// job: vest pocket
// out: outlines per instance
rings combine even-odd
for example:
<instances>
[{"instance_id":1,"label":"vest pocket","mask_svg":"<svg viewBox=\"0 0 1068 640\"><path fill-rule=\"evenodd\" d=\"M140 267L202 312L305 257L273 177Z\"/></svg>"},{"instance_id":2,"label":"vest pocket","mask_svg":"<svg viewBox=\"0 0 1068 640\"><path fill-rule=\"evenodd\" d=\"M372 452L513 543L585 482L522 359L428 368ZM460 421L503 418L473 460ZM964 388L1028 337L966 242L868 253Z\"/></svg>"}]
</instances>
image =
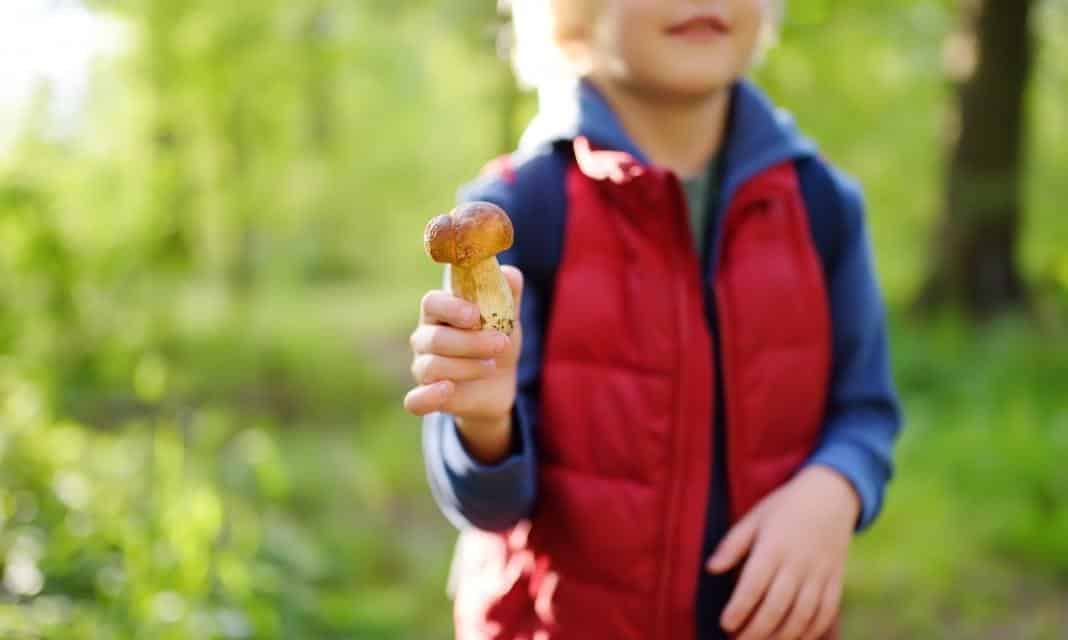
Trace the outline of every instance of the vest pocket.
<instances>
[{"instance_id":1,"label":"vest pocket","mask_svg":"<svg viewBox=\"0 0 1068 640\"><path fill-rule=\"evenodd\" d=\"M732 484L746 485L735 507L743 511L789 478L816 446L822 429L830 374L831 332L826 286L822 268L810 236L806 215L800 196L786 192L755 202L731 213L717 283L728 413L728 446L731 450Z\"/></svg>"},{"instance_id":2,"label":"vest pocket","mask_svg":"<svg viewBox=\"0 0 1068 640\"><path fill-rule=\"evenodd\" d=\"M653 590L658 572L656 563L660 529L648 521L660 513L661 499L651 487L631 481L594 476L551 465L542 465L539 469L539 493L545 497L544 506L535 512L530 533L531 548L553 559L553 570L559 572L561 583L573 576L620 591Z\"/></svg>"},{"instance_id":3,"label":"vest pocket","mask_svg":"<svg viewBox=\"0 0 1068 640\"><path fill-rule=\"evenodd\" d=\"M747 426L745 444L748 455L757 458L771 458L810 453L818 439L823 416L825 385L821 377L810 364L819 361L822 351L817 345L800 345L792 347L779 347L767 350L741 371L743 392L739 402L738 419Z\"/></svg>"}]
</instances>

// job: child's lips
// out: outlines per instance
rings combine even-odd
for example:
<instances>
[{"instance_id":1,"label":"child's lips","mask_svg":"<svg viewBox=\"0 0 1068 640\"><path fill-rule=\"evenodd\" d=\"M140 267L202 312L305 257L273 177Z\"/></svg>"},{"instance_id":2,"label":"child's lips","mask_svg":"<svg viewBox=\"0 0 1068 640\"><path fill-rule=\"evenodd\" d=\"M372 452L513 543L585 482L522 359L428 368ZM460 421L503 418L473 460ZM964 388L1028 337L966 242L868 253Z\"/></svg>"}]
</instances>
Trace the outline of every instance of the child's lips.
<instances>
[{"instance_id":1,"label":"child's lips","mask_svg":"<svg viewBox=\"0 0 1068 640\"><path fill-rule=\"evenodd\" d=\"M707 39L728 34L730 30L729 25L720 17L712 15L704 15L691 18L673 25L666 30L667 34L671 36L698 39Z\"/></svg>"}]
</instances>

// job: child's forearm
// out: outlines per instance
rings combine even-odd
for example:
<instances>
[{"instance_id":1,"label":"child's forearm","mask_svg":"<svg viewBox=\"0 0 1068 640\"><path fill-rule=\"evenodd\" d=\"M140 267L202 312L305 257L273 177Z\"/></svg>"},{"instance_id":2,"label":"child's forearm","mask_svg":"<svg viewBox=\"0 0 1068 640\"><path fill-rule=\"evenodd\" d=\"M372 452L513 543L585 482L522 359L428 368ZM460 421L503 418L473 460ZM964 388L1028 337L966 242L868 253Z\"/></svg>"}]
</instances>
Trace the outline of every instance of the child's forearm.
<instances>
[{"instance_id":1,"label":"child's forearm","mask_svg":"<svg viewBox=\"0 0 1068 640\"><path fill-rule=\"evenodd\" d=\"M463 444L465 448L475 460L484 465L496 465L506 458L513 448L513 430L510 414L502 418L486 420L456 417L455 423Z\"/></svg>"}]
</instances>

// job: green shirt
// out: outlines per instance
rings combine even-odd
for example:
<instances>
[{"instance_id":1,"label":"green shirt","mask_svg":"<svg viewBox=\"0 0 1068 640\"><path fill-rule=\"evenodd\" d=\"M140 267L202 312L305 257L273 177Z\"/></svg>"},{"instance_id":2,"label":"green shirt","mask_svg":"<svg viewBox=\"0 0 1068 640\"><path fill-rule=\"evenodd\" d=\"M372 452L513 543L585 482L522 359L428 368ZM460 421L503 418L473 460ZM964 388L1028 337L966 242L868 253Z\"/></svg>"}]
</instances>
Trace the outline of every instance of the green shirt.
<instances>
[{"instance_id":1,"label":"green shirt","mask_svg":"<svg viewBox=\"0 0 1068 640\"><path fill-rule=\"evenodd\" d=\"M693 177L682 180L682 184L688 207L691 231L698 256L703 256L707 237L707 226L713 205L718 197L719 186L718 181L718 157L712 157L704 171Z\"/></svg>"}]
</instances>

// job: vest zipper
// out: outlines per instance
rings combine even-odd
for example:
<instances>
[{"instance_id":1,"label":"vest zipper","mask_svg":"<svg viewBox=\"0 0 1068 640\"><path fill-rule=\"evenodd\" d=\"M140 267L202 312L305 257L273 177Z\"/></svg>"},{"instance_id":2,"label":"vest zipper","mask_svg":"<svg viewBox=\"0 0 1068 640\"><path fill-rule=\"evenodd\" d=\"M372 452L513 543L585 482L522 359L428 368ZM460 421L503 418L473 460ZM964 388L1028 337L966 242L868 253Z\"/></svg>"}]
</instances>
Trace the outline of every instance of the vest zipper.
<instances>
[{"instance_id":1,"label":"vest zipper","mask_svg":"<svg viewBox=\"0 0 1068 640\"><path fill-rule=\"evenodd\" d=\"M665 526L667 545L658 589L657 638L679 638L674 628L673 601L675 583L674 576L676 568L680 563L679 550L681 546L674 542L680 539L679 525L689 468L684 462L686 457L679 454L689 450L689 430L684 424L683 418L690 405L683 402L687 395L686 388L690 381L691 373L685 365L684 347L689 341L689 335L692 328L686 320L689 310L687 290L690 285L689 279L682 279L675 286L675 311L677 331L677 341L675 347L677 368L680 373L675 393L676 407L673 419L673 444L670 463L669 496ZM703 286L703 261L694 248L689 228L689 219L683 215L686 252L672 251L670 255L674 273L687 273L695 263L698 281ZM669 189L673 198L673 212L677 221L679 213L684 211L681 205L685 200L681 185L676 177L668 173Z\"/></svg>"},{"instance_id":2,"label":"vest zipper","mask_svg":"<svg viewBox=\"0 0 1068 640\"><path fill-rule=\"evenodd\" d=\"M723 403L724 451L719 452L721 464L726 466L724 494L727 500L726 518L727 522L726 531L729 532L734 523L735 502L729 479L731 452L737 445L735 439L731 437L732 411L731 394L727 387L730 381L727 343L729 331L722 311L724 307L723 288L718 281L722 266L725 237L732 214L735 208L734 202L745 183L741 183L730 191L721 191L714 222L715 228L714 241L710 247L711 255L708 260L712 271L708 275L713 287L712 308L718 340L714 339L714 345L718 343L718 353L713 354L718 361L719 366L717 371L716 360L713 361L713 372L722 379L714 382L722 392L722 397L717 397L714 401Z\"/></svg>"}]
</instances>

